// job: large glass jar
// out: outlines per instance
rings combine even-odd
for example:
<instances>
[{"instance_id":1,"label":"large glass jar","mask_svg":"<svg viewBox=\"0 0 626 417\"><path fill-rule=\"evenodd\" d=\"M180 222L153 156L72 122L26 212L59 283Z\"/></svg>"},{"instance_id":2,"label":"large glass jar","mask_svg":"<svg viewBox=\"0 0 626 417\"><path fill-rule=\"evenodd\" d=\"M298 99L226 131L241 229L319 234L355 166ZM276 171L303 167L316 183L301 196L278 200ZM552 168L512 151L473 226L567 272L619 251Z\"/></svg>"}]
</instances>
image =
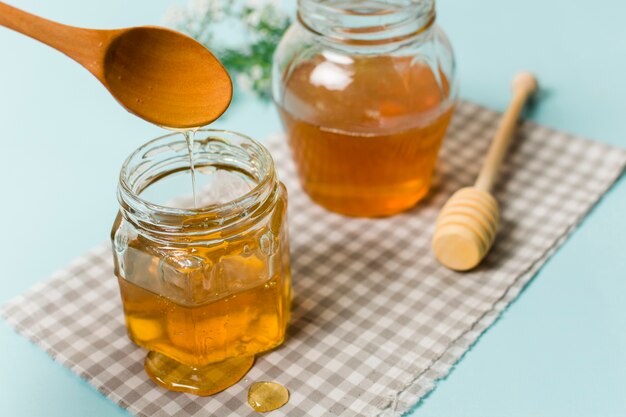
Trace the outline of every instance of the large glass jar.
<instances>
[{"instance_id":1,"label":"large glass jar","mask_svg":"<svg viewBox=\"0 0 626 417\"><path fill-rule=\"evenodd\" d=\"M276 347L284 340L291 300L289 256L286 216L287 199L285 187L277 179L271 157L265 148L247 137L226 131L202 130L196 132L192 147L198 208L194 208L193 198L169 200L169 196L191 192L191 168L188 145L182 133L171 134L151 141L136 150L126 161L120 173L118 196L121 208L112 230L113 252L129 338L136 344L150 351L145 362L146 371L155 382L169 389L209 395L232 385L249 370L256 354Z\"/></svg>"},{"instance_id":2,"label":"large glass jar","mask_svg":"<svg viewBox=\"0 0 626 417\"><path fill-rule=\"evenodd\" d=\"M444 33L436 26L434 0L299 0L297 20L285 34L274 56L273 81L273 96L279 111L303 188L314 201L333 211L356 216L381 216L394 214L412 206L428 192L439 149L455 105L457 94L453 53Z\"/></svg>"}]
</instances>

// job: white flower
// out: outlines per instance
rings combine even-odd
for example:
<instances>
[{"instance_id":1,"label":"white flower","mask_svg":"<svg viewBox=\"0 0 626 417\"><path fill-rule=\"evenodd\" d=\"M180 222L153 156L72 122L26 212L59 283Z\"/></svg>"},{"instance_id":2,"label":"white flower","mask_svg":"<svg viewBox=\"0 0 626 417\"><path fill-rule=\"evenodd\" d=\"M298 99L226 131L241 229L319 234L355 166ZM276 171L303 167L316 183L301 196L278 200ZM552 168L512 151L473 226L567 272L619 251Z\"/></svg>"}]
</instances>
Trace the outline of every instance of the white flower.
<instances>
[{"instance_id":1,"label":"white flower","mask_svg":"<svg viewBox=\"0 0 626 417\"><path fill-rule=\"evenodd\" d=\"M252 90L252 81L247 74L242 73L238 73L236 76L236 81L241 90L245 92L251 92Z\"/></svg>"},{"instance_id":2,"label":"white flower","mask_svg":"<svg viewBox=\"0 0 626 417\"><path fill-rule=\"evenodd\" d=\"M205 16L210 9L212 5L212 0L190 0L189 5L189 9L194 15L199 16Z\"/></svg>"},{"instance_id":3,"label":"white flower","mask_svg":"<svg viewBox=\"0 0 626 417\"><path fill-rule=\"evenodd\" d=\"M252 26L258 26L261 20L261 14L259 10L255 9L254 11L250 13L247 17L247 23Z\"/></svg>"},{"instance_id":4,"label":"white flower","mask_svg":"<svg viewBox=\"0 0 626 417\"><path fill-rule=\"evenodd\" d=\"M248 6L254 8L260 8L268 6L278 7L280 5L281 1L282 0L248 0L247 3Z\"/></svg>"},{"instance_id":5,"label":"white flower","mask_svg":"<svg viewBox=\"0 0 626 417\"><path fill-rule=\"evenodd\" d=\"M164 17L165 22L172 26L177 26L181 25L187 21L188 17L187 12L185 8L176 4L172 4L167 10Z\"/></svg>"},{"instance_id":6,"label":"white flower","mask_svg":"<svg viewBox=\"0 0 626 417\"><path fill-rule=\"evenodd\" d=\"M263 13L269 8L275 9L277 5L276 0L248 0L245 5L253 11L247 16L246 22L251 26L258 26L261 21L263 17Z\"/></svg>"},{"instance_id":7,"label":"white flower","mask_svg":"<svg viewBox=\"0 0 626 417\"><path fill-rule=\"evenodd\" d=\"M210 4L209 8L213 17L217 20L219 20L223 18L225 13L224 12L223 1L225 0L209 0Z\"/></svg>"},{"instance_id":8,"label":"white flower","mask_svg":"<svg viewBox=\"0 0 626 417\"><path fill-rule=\"evenodd\" d=\"M261 66L257 64L256 64L251 67L250 72L250 76L253 81L255 81L260 80L263 76L263 70Z\"/></svg>"}]
</instances>

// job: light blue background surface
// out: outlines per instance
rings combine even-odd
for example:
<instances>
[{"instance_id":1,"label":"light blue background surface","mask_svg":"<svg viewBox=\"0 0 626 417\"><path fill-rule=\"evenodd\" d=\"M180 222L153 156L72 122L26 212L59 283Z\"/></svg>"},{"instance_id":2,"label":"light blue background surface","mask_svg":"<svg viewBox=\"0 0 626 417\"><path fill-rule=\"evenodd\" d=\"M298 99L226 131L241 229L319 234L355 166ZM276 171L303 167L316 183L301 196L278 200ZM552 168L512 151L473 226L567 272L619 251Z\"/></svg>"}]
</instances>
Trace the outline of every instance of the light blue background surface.
<instances>
[{"instance_id":1,"label":"light blue background surface","mask_svg":"<svg viewBox=\"0 0 626 417\"><path fill-rule=\"evenodd\" d=\"M116 211L115 189L118 170L125 156L143 141L160 135L160 130L126 113L87 71L48 47L0 27L0 267L0 303L14 297L106 238ZM516 301L439 386L413 411L415 417L474 416L626 416L626 183L620 181ZM439 0L439 21L451 38L457 54L462 97L502 111L507 102L509 80L518 69L535 70L548 94L532 118L546 125L626 148L626 43L626 3L622 0L472 0ZM17 335L4 322L0 324L0 416L125 416L129 415L83 381L48 358L44 352ZM159 23L172 0L123 0L91 1L69 0L11 0L12 5L73 25L107 28ZM280 129L274 109L243 95L220 125L262 138Z\"/></svg>"}]
</instances>

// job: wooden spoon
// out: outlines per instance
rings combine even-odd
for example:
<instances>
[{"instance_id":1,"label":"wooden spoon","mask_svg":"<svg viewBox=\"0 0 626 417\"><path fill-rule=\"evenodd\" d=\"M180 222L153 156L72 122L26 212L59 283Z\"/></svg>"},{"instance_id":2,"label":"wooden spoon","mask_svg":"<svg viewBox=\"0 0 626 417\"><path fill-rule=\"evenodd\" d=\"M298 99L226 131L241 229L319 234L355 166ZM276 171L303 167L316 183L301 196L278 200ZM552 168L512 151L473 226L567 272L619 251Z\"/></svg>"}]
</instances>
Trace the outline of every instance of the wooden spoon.
<instances>
[{"instance_id":1,"label":"wooden spoon","mask_svg":"<svg viewBox=\"0 0 626 417\"><path fill-rule=\"evenodd\" d=\"M34 38L64 53L90 71L109 91L118 102L130 112L148 121L164 127L183 128L203 126L215 120L227 109L232 97L232 82L226 70L210 51L192 38L170 29L149 26L109 30L96 30L73 27L46 20L0 2L0 25Z\"/></svg>"},{"instance_id":2,"label":"wooden spoon","mask_svg":"<svg viewBox=\"0 0 626 417\"><path fill-rule=\"evenodd\" d=\"M458 191L447 201L438 217L432 241L432 248L436 258L443 265L453 270L464 271L472 269L480 263L492 246L499 223L500 217L498 203L490 193L495 181L497 172L507 151L517 119L527 100L537 89L537 79L530 73L525 72L517 75L512 82L513 96L512 102L503 117L490 147L484 163L474 186L464 188Z\"/></svg>"}]
</instances>

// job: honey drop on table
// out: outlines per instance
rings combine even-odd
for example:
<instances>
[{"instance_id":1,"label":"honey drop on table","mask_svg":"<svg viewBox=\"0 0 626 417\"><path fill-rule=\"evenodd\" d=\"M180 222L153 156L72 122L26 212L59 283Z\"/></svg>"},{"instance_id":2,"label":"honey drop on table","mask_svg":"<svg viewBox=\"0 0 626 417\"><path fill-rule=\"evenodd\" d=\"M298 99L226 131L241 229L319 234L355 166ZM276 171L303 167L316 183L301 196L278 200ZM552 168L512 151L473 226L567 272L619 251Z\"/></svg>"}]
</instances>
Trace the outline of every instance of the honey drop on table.
<instances>
[{"instance_id":1,"label":"honey drop on table","mask_svg":"<svg viewBox=\"0 0 626 417\"><path fill-rule=\"evenodd\" d=\"M286 387L276 382L263 381L254 383L249 387L248 394L248 403L256 412L267 412L275 410L285 405L289 399L289 392Z\"/></svg>"}]
</instances>

